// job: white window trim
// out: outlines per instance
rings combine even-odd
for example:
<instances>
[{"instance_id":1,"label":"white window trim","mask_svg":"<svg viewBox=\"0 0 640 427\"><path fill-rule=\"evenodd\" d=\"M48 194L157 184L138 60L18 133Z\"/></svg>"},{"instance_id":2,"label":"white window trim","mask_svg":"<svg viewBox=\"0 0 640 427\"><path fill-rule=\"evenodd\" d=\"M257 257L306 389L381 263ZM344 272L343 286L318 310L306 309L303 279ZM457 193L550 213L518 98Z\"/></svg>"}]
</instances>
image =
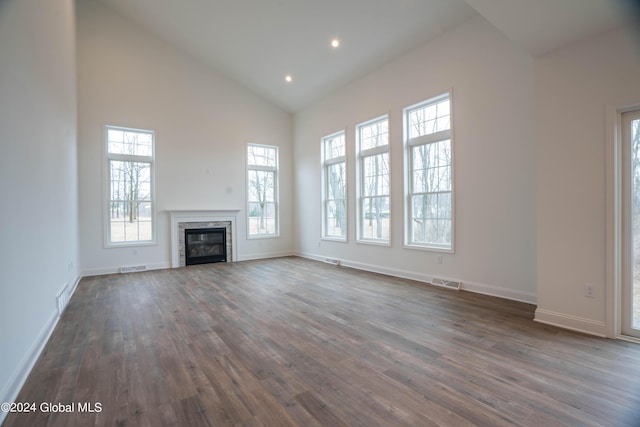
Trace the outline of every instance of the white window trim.
<instances>
[{"instance_id":1,"label":"white window trim","mask_svg":"<svg viewBox=\"0 0 640 427\"><path fill-rule=\"evenodd\" d=\"M380 246L390 247L392 239L392 226L393 222L391 210L391 170L392 166L391 149L391 138L389 114L385 114L358 124L355 129L356 139L356 231L356 243ZM361 216L363 208L362 172L364 168L363 162L365 158L369 156L388 153L389 159L389 186L390 190L388 195L390 211L389 214L389 239L367 238L363 237L363 225ZM364 150L360 150L360 128L382 120L386 119L389 129L387 145L375 147Z\"/></svg>"},{"instance_id":2,"label":"white window trim","mask_svg":"<svg viewBox=\"0 0 640 427\"><path fill-rule=\"evenodd\" d=\"M246 207L246 232L248 240L263 239L271 239L280 237L280 229L279 225L280 221L279 184L280 179L279 154L279 146L253 143L247 143L245 151L245 163L246 171L245 175L246 179L245 187L245 191L247 191L245 199ZM275 233L269 234L250 234L250 207L248 187L250 170L267 171L275 172L274 177L274 192L275 214ZM276 150L276 166L249 165L248 158L249 146L265 147Z\"/></svg>"},{"instance_id":3,"label":"white window trim","mask_svg":"<svg viewBox=\"0 0 640 427\"><path fill-rule=\"evenodd\" d=\"M103 124L103 198L103 206L102 210L103 222L103 248L110 248L136 247L147 246L153 246L157 245L157 225L155 185L155 157L157 137L156 132L152 130L107 124ZM152 239L143 241L111 242L111 238L110 199L110 172L109 164L110 160L125 161L135 161L148 162L151 164L150 173L151 210L152 232ZM113 129L153 134L152 156L139 156L108 153L108 129Z\"/></svg>"},{"instance_id":4,"label":"white window trim","mask_svg":"<svg viewBox=\"0 0 640 427\"><path fill-rule=\"evenodd\" d=\"M321 215L321 240L345 243L348 243L348 207L349 189L348 170L347 171L348 159L346 141L347 134L346 129L344 129L325 136L321 138ZM345 177L346 181L345 186L345 230L344 237L327 235L327 204L328 200L327 193L327 166L339 163L345 163ZM345 143L345 155L325 160L325 142L340 135L343 136Z\"/></svg>"},{"instance_id":5,"label":"white window trim","mask_svg":"<svg viewBox=\"0 0 640 427\"><path fill-rule=\"evenodd\" d=\"M605 285L606 291L606 322L605 333L607 338L613 338L640 343L639 339L622 334L622 320L621 313L622 309L623 245L622 234L623 230L622 185L623 148L622 131L622 114L640 108L640 104L634 99L621 99L616 102L605 106L606 115L605 122L607 131L606 140L606 153L607 157L606 172L607 177L606 242L606 268L608 272Z\"/></svg>"},{"instance_id":6,"label":"white window trim","mask_svg":"<svg viewBox=\"0 0 640 427\"><path fill-rule=\"evenodd\" d=\"M448 91L432 97L418 103L403 108L403 128L404 162L404 201L403 205L404 213L404 242L403 247L407 249L444 253L455 253L455 234L456 214L455 201L456 197L455 182L454 115L454 110L453 89L449 89ZM411 194L412 178L411 174L412 162L412 157L411 148L417 146L429 143L437 142L446 139L450 139L451 153L451 208L452 212L451 219L451 245L425 244L413 243L411 237ZM425 105L437 103L448 97L450 104L450 129L409 139L409 132L408 113L413 110L421 107Z\"/></svg>"}]
</instances>

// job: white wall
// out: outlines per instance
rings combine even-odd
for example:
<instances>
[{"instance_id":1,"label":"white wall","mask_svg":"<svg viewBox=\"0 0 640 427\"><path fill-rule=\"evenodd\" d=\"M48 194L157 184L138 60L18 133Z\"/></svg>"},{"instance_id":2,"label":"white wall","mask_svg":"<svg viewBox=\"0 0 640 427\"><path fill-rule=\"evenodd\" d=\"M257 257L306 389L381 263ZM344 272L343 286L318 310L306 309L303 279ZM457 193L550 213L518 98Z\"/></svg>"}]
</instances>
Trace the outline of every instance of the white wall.
<instances>
[{"instance_id":1,"label":"white wall","mask_svg":"<svg viewBox=\"0 0 640 427\"><path fill-rule=\"evenodd\" d=\"M170 241L168 209L241 209L237 226L239 259L289 254L292 246L291 149L291 115L273 106L245 89L143 30L96 2L78 2L78 130L79 152L81 261L84 274L96 274L115 271L121 266L146 264L150 268L168 267L170 263ZM154 130L156 134L157 245L132 248L103 248L103 128L107 124ZM247 142L279 146L281 177L280 185L281 231L280 239L247 240L245 218L245 155Z\"/></svg>"},{"instance_id":2,"label":"white wall","mask_svg":"<svg viewBox=\"0 0 640 427\"><path fill-rule=\"evenodd\" d=\"M610 32L581 42L536 59L536 92L537 138L536 173L537 180L538 300L537 320L601 335L605 334L607 319L606 313L607 295L606 283L610 288L612 271L607 270L607 256L612 255L607 248L607 239L614 238L605 232L612 219L606 212L613 199L609 198L612 187L607 188L606 183L612 181L612 171L608 170L606 141L614 129L605 127L607 105L613 109L640 103L640 38L635 30L628 28ZM595 298L585 298L584 285L588 283L595 286Z\"/></svg>"},{"instance_id":3,"label":"white wall","mask_svg":"<svg viewBox=\"0 0 640 427\"><path fill-rule=\"evenodd\" d=\"M75 38L73 0L5 0L0 3L0 124L0 225L0 372L0 402L12 401L58 319L56 295L67 284L74 286L78 277L77 183L76 140ZM6 414L0 412L0 424Z\"/></svg>"},{"instance_id":4,"label":"white wall","mask_svg":"<svg viewBox=\"0 0 640 427\"><path fill-rule=\"evenodd\" d=\"M532 302L536 300L536 261L534 147L534 59L513 45L481 17L476 17L431 42L349 85L296 115L294 124L296 220L295 248L299 254L311 257L337 257L348 265L421 279L431 275L460 280L466 289ZM455 161L455 254L443 254L443 264L436 264L437 253L403 248L403 179L402 108L439 94L453 88L454 151ZM354 128L357 123L386 113L390 114L392 197L392 244L390 248L355 243ZM346 128L347 140L349 192L348 243L321 241L320 138Z\"/></svg>"}]
</instances>

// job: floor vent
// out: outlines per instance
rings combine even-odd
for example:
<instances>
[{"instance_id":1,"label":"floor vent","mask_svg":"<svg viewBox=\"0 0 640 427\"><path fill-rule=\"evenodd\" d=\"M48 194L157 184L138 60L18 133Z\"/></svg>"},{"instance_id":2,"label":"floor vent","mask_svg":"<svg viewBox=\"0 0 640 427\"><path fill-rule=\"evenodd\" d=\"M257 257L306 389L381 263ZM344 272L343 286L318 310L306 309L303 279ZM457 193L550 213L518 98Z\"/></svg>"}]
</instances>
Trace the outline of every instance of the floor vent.
<instances>
[{"instance_id":1,"label":"floor vent","mask_svg":"<svg viewBox=\"0 0 640 427\"><path fill-rule=\"evenodd\" d=\"M126 266L120 267L120 273L128 273L144 271L147 269L146 265L141 265L137 266Z\"/></svg>"},{"instance_id":2,"label":"floor vent","mask_svg":"<svg viewBox=\"0 0 640 427\"><path fill-rule=\"evenodd\" d=\"M69 289L67 283L59 293L56 298L59 317L63 312L69 300Z\"/></svg>"},{"instance_id":3,"label":"floor vent","mask_svg":"<svg viewBox=\"0 0 640 427\"><path fill-rule=\"evenodd\" d=\"M431 282L432 284L441 286L450 289L460 290L461 282L438 278L433 278Z\"/></svg>"},{"instance_id":4,"label":"floor vent","mask_svg":"<svg viewBox=\"0 0 640 427\"><path fill-rule=\"evenodd\" d=\"M338 266L339 264L340 266L340 262L338 259L332 258L325 258L322 260L326 263Z\"/></svg>"}]
</instances>

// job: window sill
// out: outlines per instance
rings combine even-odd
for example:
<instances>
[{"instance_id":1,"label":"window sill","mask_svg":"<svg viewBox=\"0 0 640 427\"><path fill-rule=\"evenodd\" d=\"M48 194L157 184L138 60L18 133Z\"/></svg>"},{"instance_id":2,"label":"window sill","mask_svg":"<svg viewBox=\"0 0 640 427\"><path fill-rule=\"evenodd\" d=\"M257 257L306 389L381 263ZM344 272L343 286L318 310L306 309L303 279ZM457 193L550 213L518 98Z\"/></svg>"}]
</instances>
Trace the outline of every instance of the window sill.
<instances>
[{"instance_id":1,"label":"window sill","mask_svg":"<svg viewBox=\"0 0 640 427\"><path fill-rule=\"evenodd\" d=\"M404 249L417 250L431 252L444 253L451 254L455 253L453 247L433 246L426 245L408 244L405 243L403 246Z\"/></svg>"},{"instance_id":2,"label":"window sill","mask_svg":"<svg viewBox=\"0 0 640 427\"><path fill-rule=\"evenodd\" d=\"M251 235L247 236L247 239L250 240L258 240L271 239L275 239L280 238L280 235L278 234L261 234L259 235Z\"/></svg>"},{"instance_id":3,"label":"window sill","mask_svg":"<svg viewBox=\"0 0 640 427\"><path fill-rule=\"evenodd\" d=\"M139 241L129 242L107 243L104 244L104 248L106 249L129 248L134 247L157 246L157 241L145 241L137 242Z\"/></svg>"},{"instance_id":4,"label":"window sill","mask_svg":"<svg viewBox=\"0 0 640 427\"><path fill-rule=\"evenodd\" d=\"M362 244L374 246L388 247L392 247L390 241L377 240L371 239L360 239L355 241L358 244Z\"/></svg>"},{"instance_id":5,"label":"window sill","mask_svg":"<svg viewBox=\"0 0 640 427\"><path fill-rule=\"evenodd\" d=\"M324 241L335 242L342 243L346 243L348 242L347 238L329 237L322 237L321 240Z\"/></svg>"}]
</instances>

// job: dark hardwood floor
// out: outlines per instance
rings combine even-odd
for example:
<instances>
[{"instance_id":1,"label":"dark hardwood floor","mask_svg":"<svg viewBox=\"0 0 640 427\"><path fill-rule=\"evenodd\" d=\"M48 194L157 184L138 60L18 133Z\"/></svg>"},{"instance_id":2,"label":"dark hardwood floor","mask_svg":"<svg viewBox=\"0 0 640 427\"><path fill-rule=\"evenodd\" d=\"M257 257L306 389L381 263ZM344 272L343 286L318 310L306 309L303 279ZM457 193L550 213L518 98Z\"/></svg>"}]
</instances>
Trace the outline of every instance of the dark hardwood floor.
<instances>
[{"instance_id":1,"label":"dark hardwood floor","mask_svg":"<svg viewBox=\"0 0 640 427\"><path fill-rule=\"evenodd\" d=\"M244 426L510 426L640 426L640 345L585 336L532 322L534 306L470 293L447 290L398 279L291 257L278 259L192 266L188 268L83 278L16 402L75 405L70 413L9 413L4 426ZM88 404L99 413L79 407Z\"/></svg>"}]
</instances>

